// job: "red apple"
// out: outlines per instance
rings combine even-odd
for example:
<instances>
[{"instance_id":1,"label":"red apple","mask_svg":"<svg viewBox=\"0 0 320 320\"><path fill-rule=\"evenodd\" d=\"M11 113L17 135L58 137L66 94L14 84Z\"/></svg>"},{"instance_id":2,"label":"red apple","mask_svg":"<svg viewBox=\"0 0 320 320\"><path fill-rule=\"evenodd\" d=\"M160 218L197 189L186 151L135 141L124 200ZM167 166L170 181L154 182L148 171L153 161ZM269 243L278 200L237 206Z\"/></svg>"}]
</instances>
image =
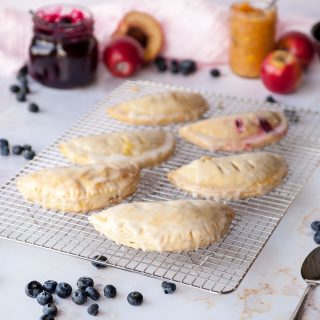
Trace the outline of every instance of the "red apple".
<instances>
[{"instance_id":1,"label":"red apple","mask_svg":"<svg viewBox=\"0 0 320 320\"><path fill-rule=\"evenodd\" d=\"M142 64L143 60L143 49L137 40L127 36L125 36L116 38L109 43L104 50L103 55L103 60L105 65L114 76L119 77L128 77L132 75L139 70Z\"/></svg>"},{"instance_id":2,"label":"red apple","mask_svg":"<svg viewBox=\"0 0 320 320\"><path fill-rule=\"evenodd\" d=\"M304 68L308 67L312 60L314 55L314 47L312 42L307 35L301 32L295 31L290 31L292 32L285 33L280 39L278 43L277 48L281 50L287 50L293 54L298 58L299 58Z\"/></svg>"},{"instance_id":3,"label":"red apple","mask_svg":"<svg viewBox=\"0 0 320 320\"><path fill-rule=\"evenodd\" d=\"M267 56L263 62L261 72L261 77L264 84L266 88L273 92L283 94L289 93L295 91L301 81L302 75L302 67L297 57L288 51L281 50L277 50L272 52Z\"/></svg>"}]
</instances>

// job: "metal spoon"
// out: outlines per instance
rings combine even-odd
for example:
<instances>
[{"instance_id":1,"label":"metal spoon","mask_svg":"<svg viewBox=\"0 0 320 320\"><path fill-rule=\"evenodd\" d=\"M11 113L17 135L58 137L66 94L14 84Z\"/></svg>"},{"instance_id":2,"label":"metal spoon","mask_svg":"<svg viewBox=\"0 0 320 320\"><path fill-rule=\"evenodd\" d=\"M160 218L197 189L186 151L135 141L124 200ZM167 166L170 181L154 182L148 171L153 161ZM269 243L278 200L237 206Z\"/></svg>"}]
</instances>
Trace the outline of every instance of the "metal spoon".
<instances>
[{"instance_id":1,"label":"metal spoon","mask_svg":"<svg viewBox=\"0 0 320 320\"><path fill-rule=\"evenodd\" d=\"M303 307L308 295L313 288L320 284L320 247L315 248L305 259L301 268L301 275L307 284L307 286L294 312L290 318L290 320L296 320L301 319L303 312Z\"/></svg>"}]
</instances>

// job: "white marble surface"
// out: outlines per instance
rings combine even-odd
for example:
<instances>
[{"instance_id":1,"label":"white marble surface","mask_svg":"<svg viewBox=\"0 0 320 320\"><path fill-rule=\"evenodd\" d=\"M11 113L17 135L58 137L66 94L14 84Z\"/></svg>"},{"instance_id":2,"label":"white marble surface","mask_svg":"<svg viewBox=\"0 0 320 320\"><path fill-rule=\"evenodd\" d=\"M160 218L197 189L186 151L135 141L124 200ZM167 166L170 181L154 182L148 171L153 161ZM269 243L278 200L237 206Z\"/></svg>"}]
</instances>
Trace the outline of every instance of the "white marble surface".
<instances>
[{"instance_id":1,"label":"white marble surface","mask_svg":"<svg viewBox=\"0 0 320 320\"><path fill-rule=\"evenodd\" d=\"M304 284L300 277L300 266L306 254L315 247L309 225L315 218L320 219L319 191L320 169L315 174L296 200L276 230L238 289L233 293L221 296L211 294L179 285L175 295L164 295L160 287L160 281L111 268L98 271L87 262L40 249L0 240L0 311L1 319L11 320L22 319L38 319L42 311L38 304L24 295L24 285L29 281L35 279L42 281L48 279L65 280L75 285L76 279L83 275L93 276L101 289L107 283L115 284L119 292L118 298L114 300L100 299L101 319L162 319L192 319L196 317L202 320L223 319L270 319L277 320L288 319L304 289ZM26 105L17 103L7 89L12 79L0 78L1 97L0 102L0 136L6 137L13 143L30 143L38 152L70 126L76 118L86 111L122 81L110 78L104 70L100 70L99 82L87 89L64 91L44 88L36 84L31 85L35 93L29 98L39 103L42 112L38 114L32 114L26 111ZM188 78L179 76L159 75L151 70L140 73L138 79L151 79L236 95L256 97L262 99L268 94L259 80L243 80L232 75L228 69L224 67L221 79L211 79L206 69ZM298 93L288 96L276 96L283 102L306 108L319 109L320 93L318 89L320 81L320 67L318 59L312 67ZM284 0L279 2L280 10L315 16L320 13L318 1ZM79 319L91 319L83 306L75 306L69 299L59 303L62 311L58 319L64 320ZM20 157L11 156L7 158L0 158L0 183L4 182L26 162ZM304 319L320 319L320 288L310 298ZM139 290L145 295L145 302L141 308L130 307L125 300L129 290ZM0 5L12 5L28 7L53 1L17 1L1 0Z\"/></svg>"}]
</instances>

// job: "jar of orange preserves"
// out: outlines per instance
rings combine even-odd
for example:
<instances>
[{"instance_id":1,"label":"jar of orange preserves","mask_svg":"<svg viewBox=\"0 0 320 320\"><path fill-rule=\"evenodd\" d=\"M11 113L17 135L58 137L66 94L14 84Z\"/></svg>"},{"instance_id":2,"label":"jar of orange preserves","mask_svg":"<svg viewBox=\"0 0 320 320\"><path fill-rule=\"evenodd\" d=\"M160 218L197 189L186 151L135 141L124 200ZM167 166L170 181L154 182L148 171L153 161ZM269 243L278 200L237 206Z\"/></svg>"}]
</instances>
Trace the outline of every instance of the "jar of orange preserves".
<instances>
[{"instance_id":1,"label":"jar of orange preserves","mask_svg":"<svg viewBox=\"0 0 320 320\"><path fill-rule=\"evenodd\" d=\"M275 45L275 38L277 18L277 11L274 1L254 0L249 0L235 3L231 6L230 21L230 27L231 41L229 55L229 61L232 71L239 76L251 78L257 78L260 74L261 65L266 55L274 49Z\"/></svg>"}]
</instances>

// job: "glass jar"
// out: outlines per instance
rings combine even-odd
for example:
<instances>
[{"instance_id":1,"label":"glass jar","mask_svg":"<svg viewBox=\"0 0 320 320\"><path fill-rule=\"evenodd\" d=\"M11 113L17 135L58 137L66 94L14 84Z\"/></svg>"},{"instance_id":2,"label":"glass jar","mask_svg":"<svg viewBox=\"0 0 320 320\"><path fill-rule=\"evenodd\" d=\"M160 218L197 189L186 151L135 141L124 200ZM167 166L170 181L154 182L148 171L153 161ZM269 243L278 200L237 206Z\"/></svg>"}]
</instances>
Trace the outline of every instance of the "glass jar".
<instances>
[{"instance_id":1,"label":"glass jar","mask_svg":"<svg viewBox=\"0 0 320 320\"><path fill-rule=\"evenodd\" d=\"M57 88L69 88L86 85L92 82L95 78L98 60L98 46L97 41L93 34L93 28L94 22L91 14L87 9L72 6L58 5L50 5L39 9L34 13L33 20L33 30L34 34L29 49L29 72L32 77L44 85Z\"/></svg>"},{"instance_id":2,"label":"glass jar","mask_svg":"<svg viewBox=\"0 0 320 320\"><path fill-rule=\"evenodd\" d=\"M275 1L253 0L249 1L243 1L232 5L230 11L230 27L231 41L229 55L229 61L232 71L239 76L251 78L256 78L260 76L261 65L266 55L274 49L275 45L275 40L277 17L277 12L275 4Z\"/></svg>"}]
</instances>

